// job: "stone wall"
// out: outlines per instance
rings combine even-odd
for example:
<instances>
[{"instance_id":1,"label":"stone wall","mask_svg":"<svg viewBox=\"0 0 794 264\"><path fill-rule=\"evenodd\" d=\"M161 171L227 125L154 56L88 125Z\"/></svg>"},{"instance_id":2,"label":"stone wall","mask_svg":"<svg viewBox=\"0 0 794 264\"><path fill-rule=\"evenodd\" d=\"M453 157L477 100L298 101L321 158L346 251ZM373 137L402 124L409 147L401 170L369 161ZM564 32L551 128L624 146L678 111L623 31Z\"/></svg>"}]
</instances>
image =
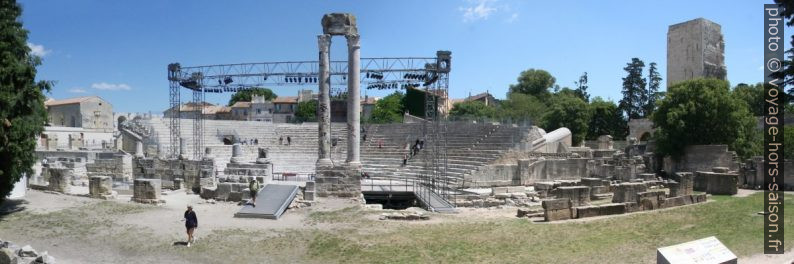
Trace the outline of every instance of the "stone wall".
<instances>
[{"instance_id":1,"label":"stone wall","mask_svg":"<svg viewBox=\"0 0 794 264\"><path fill-rule=\"evenodd\" d=\"M215 179L215 167L214 160L210 159L206 159L198 161L194 160L166 159L152 158L133 158L133 175L134 179L160 179L163 188L174 188L173 181L176 179L183 179L184 187L197 193L201 191L202 179L210 179L213 183Z\"/></svg>"},{"instance_id":2,"label":"stone wall","mask_svg":"<svg viewBox=\"0 0 794 264\"><path fill-rule=\"evenodd\" d=\"M325 169L318 169L315 182L316 195L322 197L332 196L343 197L359 197L361 194L361 173L360 169L355 169L338 166L337 167Z\"/></svg>"},{"instance_id":3,"label":"stone wall","mask_svg":"<svg viewBox=\"0 0 794 264\"><path fill-rule=\"evenodd\" d=\"M552 194L559 199L570 199L572 206L581 206L590 204L590 187L584 186L563 186L552 190Z\"/></svg>"},{"instance_id":4,"label":"stone wall","mask_svg":"<svg viewBox=\"0 0 794 264\"><path fill-rule=\"evenodd\" d=\"M90 197L94 198L98 198L105 199L113 198L114 196L112 188L112 179L107 176L93 176L89 178L89 193Z\"/></svg>"},{"instance_id":5,"label":"stone wall","mask_svg":"<svg viewBox=\"0 0 794 264\"><path fill-rule=\"evenodd\" d=\"M666 172L671 173L682 171L684 172L709 171L715 167L726 167L731 171L735 171L739 168L738 164L735 160L736 154L732 151L728 151L728 145L693 145L686 148L683 156L676 160L669 157L664 158L664 163L663 168Z\"/></svg>"},{"instance_id":6,"label":"stone wall","mask_svg":"<svg viewBox=\"0 0 794 264\"><path fill-rule=\"evenodd\" d=\"M72 170L68 168L60 167L45 167L44 169L47 175L48 186L48 190L63 193L68 193L70 189L70 183L73 177Z\"/></svg>"},{"instance_id":7,"label":"stone wall","mask_svg":"<svg viewBox=\"0 0 794 264\"><path fill-rule=\"evenodd\" d=\"M741 166L738 179L739 183L743 188L760 189L764 186L764 169L763 171L764 161L762 156L757 156L745 161ZM784 183L783 190L790 191L794 190L794 169L784 169ZM783 166L785 168L794 168L794 160L785 160Z\"/></svg>"},{"instance_id":8,"label":"stone wall","mask_svg":"<svg viewBox=\"0 0 794 264\"><path fill-rule=\"evenodd\" d=\"M546 200L542 201L542 207L544 210L544 217L545 221L550 221L565 220L569 219L574 218L572 210L573 207L569 199L557 199L553 200Z\"/></svg>"},{"instance_id":9,"label":"stone wall","mask_svg":"<svg viewBox=\"0 0 794 264\"><path fill-rule=\"evenodd\" d=\"M518 164L493 164L480 167L475 171L470 174L464 175L464 185L470 187L481 187L502 186L521 185L521 179L519 173Z\"/></svg>"},{"instance_id":10,"label":"stone wall","mask_svg":"<svg viewBox=\"0 0 794 264\"><path fill-rule=\"evenodd\" d=\"M140 203L146 203L153 204L162 203L161 196L161 180L157 179L135 179L134 181L132 201Z\"/></svg>"},{"instance_id":11,"label":"stone wall","mask_svg":"<svg viewBox=\"0 0 794 264\"><path fill-rule=\"evenodd\" d=\"M636 194L647 191L647 185L644 183L622 183L612 187L614 187L614 192L612 202L614 203L635 202Z\"/></svg>"},{"instance_id":12,"label":"stone wall","mask_svg":"<svg viewBox=\"0 0 794 264\"><path fill-rule=\"evenodd\" d=\"M132 179L132 156L127 154L119 153L104 153L96 155L98 156L93 161L93 163L86 163L86 172L88 177L97 176L108 176L117 181L121 181L130 182Z\"/></svg>"}]
</instances>

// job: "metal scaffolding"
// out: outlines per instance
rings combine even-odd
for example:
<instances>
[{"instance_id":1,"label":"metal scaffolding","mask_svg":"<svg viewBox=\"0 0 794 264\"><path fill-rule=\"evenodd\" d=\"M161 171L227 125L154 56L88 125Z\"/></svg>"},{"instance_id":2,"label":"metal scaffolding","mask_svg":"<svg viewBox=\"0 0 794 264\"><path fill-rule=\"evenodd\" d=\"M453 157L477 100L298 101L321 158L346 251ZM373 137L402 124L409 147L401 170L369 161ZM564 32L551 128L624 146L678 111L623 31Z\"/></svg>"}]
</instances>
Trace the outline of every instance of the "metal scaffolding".
<instances>
[{"instance_id":1,"label":"metal scaffolding","mask_svg":"<svg viewBox=\"0 0 794 264\"><path fill-rule=\"evenodd\" d=\"M434 205L426 203L424 207L436 211L454 207L449 201L451 196L447 174L446 131L446 120L440 111L448 99L448 92L451 55L450 51L438 51L434 57L362 58L360 81L366 89L400 89L424 87L426 97L425 104L425 119L422 138L428 143L424 157L424 167L419 179L414 182L415 194L425 201L441 201ZM319 63L315 61L294 61L292 62L276 62L223 64L202 66L182 67L177 63L169 64L168 71L171 113L169 117L171 145L169 149L169 156L175 158L179 156L180 120L182 116L180 107L180 86L193 91L193 110L189 117L193 122L193 159L203 159L204 133L203 105L206 93L231 93L256 87L277 86L318 86ZM347 61L331 61L329 66L332 91L343 90L334 87L347 87Z\"/></svg>"}]
</instances>

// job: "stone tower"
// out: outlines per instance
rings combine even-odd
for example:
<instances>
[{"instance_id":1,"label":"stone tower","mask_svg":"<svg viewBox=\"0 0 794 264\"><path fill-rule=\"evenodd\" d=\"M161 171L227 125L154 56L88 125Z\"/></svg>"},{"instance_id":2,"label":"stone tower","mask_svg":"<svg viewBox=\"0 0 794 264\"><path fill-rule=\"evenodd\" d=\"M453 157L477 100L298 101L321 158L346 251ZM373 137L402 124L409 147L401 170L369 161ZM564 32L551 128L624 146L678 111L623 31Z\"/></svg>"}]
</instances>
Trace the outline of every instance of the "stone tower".
<instances>
[{"instance_id":1,"label":"stone tower","mask_svg":"<svg viewBox=\"0 0 794 264\"><path fill-rule=\"evenodd\" d=\"M724 42L720 25L716 23L703 18L696 19L676 24L669 26L667 37L667 87L678 82L698 78L714 78L726 80L727 71L724 62Z\"/></svg>"}]
</instances>

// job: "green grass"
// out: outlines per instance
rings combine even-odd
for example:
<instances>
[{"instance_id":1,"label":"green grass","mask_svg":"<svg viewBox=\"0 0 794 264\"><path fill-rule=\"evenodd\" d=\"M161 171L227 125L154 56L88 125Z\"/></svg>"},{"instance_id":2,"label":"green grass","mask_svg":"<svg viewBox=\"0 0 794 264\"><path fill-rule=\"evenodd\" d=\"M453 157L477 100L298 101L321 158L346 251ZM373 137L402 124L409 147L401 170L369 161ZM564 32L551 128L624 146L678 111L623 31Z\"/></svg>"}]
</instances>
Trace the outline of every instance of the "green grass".
<instances>
[{"instance_id":1,"label":"green grass","mask_svg":"<svg viewBox=\"0 0 794 264\"><path fill-rule=\"evenodd\" d=\"M471 223L457 223L407 227L384 234L355 236L344 236L328 234L309 242L310 254L313 260L324 259L334 262L357 263L406 263L423 262L446 263L551 263L592 262L596 256L600 263L654 263L656 248L711 236L715 236L739 256L746 256L762 252L762 216L755 213L762 210L763 196L759 193L746 198L712 196L713 202L661 211L620 216L606 219L555 224L537 224L518 219ZM791 237L794 226L787 221L786 237ZM787 219L793 219L794 215L790 210L786 214ZM793 206L790 195L785 205Z\"/></svg>"},{"instance_id":2,"label":"green grass","mask_svg":"<svg viewBox=\"0 0 794 264\"><path fill-rule=\"evenodd\" d=\"M391 221L368 220L366 214L379 213L352 207L329 212L313 212L304 223L332 223L334 228L307 227L288 231L228 229L217 230L201 236L201 240L190 248L169 246L174 237L161 237L144 228L129 229L106 223L109 219L148 208L144 206L104 203L100 203L44 214L21 213L12 215L0 220L0 233L32 234L32 239L54 233L71 241L90 241L81 243L93 243L127 256L135 255L172 257L196 263L230 262L235 263L264 262L293 263L580 263L654 263L656 248L711 236L715 236L737 255L746 256L762 252L763 217L757 214L763 207L762 193L758 193L746 198L711 196L708 203L659 211L588 220L559 223L533 223L523 219L509 219L470 222L458 221L434 224L409 224ZM786 236L791 240L794 229L791 221L787 221ZM788 195L786 205L794 209L794 195ZM785 216L794 220L794 210L788 210ZM57 230L51 230L54 224L61 225ZM124 244L113 239L121 237Z\"/></svg>"}]
</instances>

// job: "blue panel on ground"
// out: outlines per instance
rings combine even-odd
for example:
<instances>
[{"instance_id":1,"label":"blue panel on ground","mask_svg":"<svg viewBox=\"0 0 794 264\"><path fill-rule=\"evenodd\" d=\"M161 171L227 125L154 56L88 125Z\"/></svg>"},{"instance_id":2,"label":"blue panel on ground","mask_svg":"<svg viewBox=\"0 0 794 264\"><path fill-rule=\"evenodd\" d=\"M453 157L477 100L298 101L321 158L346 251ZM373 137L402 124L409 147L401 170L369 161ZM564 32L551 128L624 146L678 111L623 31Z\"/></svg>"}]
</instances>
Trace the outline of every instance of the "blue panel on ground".
<instances>
[{"instance_id":1,"label":"blue panel on ground","mask_svg":"<svg viewBox=\"0 0 794 264\"><path fill-rule=\"evenodd\" d=\"M288 207L297 194L299 187L294 185L288 185L268 184L258 192L256 203L256 207L249 204L244 205L234 216L236 217L253 218L278 219Z\"/></svg>"}]
</instances>

